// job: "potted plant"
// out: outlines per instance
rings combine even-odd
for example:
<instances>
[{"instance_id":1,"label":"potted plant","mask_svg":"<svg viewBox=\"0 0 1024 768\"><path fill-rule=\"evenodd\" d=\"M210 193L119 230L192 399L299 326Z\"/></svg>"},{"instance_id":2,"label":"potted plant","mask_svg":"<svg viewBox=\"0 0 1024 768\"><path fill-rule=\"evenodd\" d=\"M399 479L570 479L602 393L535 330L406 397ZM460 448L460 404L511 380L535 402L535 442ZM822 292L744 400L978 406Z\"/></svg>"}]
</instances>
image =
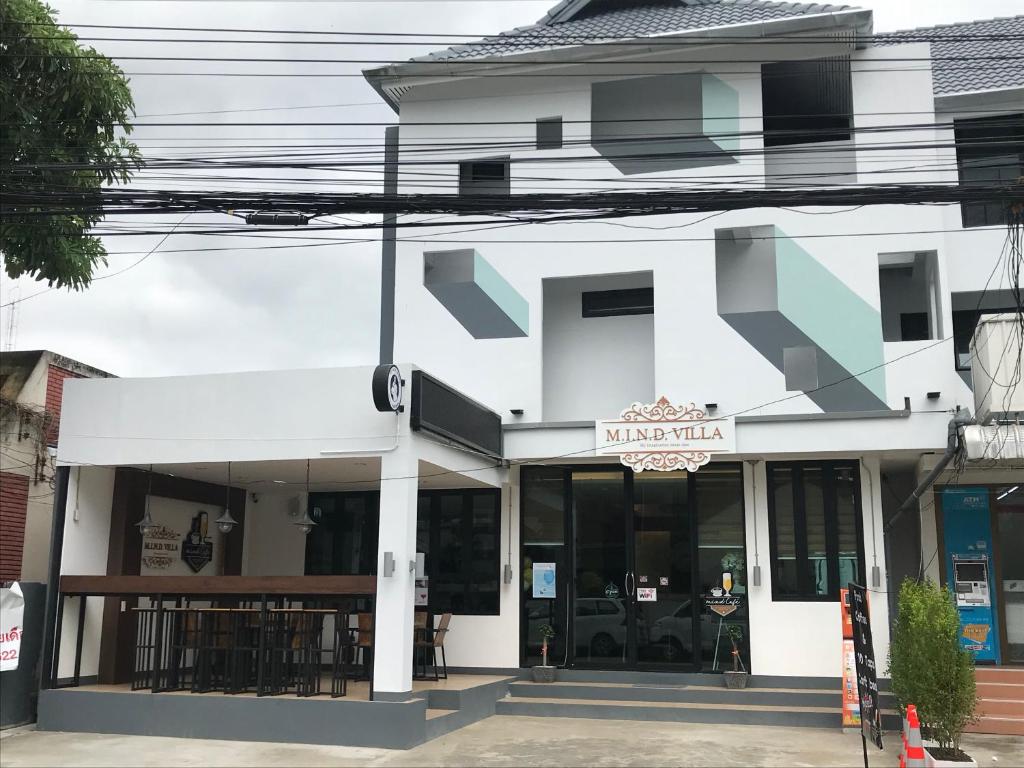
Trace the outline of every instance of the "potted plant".
<instances>
[{"instance_id":1,"label":"potted plant","mask_svg":"<svg viewBox=\"0 0 1024 768\"><path fill-rule=\"evenodd\" d=\"M926 750L926 766L964 766L977 765L959 746L964 728L973 721L977 701L973 654L960 645L960 617L948 588L937 586L928 579L921 583L907 578L901 586L889 652L889 671L893 693L903 714L908 704L916 705Z\"/></svg>"},{"instance_id":2,"label":"potted plant","mask_svg":"<svg viewBox=\"0 0 1024 768\"><path fill-rule=\"evenodd\" d=\"M556 667L548 665L548 646L549 640L555 636L555 630L548 624L544 624L539 627L539 632L542 639L542 665L532 667L532 673L534 682L541 683L549 683L554 682Z\"/></svg>"},{"instance_id":3,"label":"potted plant","mask_svg":"<svg viewBox=\"0 0 1024 768\"><path fill-rule=\"evenodd\" d=\"M742 660L740 649L740 644L743 639L743 630L740 624L726 624L726 630L732 646L733 669L724 671L725 686L730 689L743 689L747 686L749 675Z\"/></svg>"}]
</instances>

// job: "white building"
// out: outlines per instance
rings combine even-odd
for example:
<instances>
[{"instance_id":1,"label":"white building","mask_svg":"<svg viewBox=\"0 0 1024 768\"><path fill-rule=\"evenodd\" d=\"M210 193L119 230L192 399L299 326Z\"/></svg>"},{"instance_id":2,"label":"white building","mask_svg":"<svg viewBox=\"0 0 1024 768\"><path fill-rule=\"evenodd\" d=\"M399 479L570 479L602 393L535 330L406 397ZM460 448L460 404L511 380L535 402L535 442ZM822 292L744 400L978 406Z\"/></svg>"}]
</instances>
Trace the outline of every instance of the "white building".
<instances>
[{"instance_id":1,"label":"white building","mask_svg":"<svg viewBox=\"0 0 1024 768\"><path fill-rule=\"evenodd\" d=\"M381 362L402 361L406 409L396 414L372 407L369 368L74 382L66 386L59 460L72 467L61 573L111 576L149 573L136 524L147 507L156 523L184 535L200 504L211 521L227 506L240 525L228 534L212 533L214 575L266 576L376 575L374 689L377 700L412 699L415 553L424 553L431 613L453 613L445 647L449 668L510 674L539 662L542 625L553 629L550 660L570 679L633 680L720 672L730 657L727 624L742 627L741 657L756 685L838 687L842 646L840 590L852 581L869 587L875 656L886 658L893 594L907 575L950 580L954 560L982 561L990 606L983 639L972 633L980 661L1024 662L1023 473L1013 456L946 470L922 497L918 514L894 515L946 449L948 424L958 409L975 410L970 345L980 315L1019 311L1005 276L1006 208L974 205L766 209L525 225L407 228L385 246ZM950 182L1019 177L1023 155L1024 67L998 57L1017 47L992 35L1024 33L1024 16L873 38L871 11L846 7L752 0L693 3L565 0L534 26L366 74L396 112L397 191L472 195L546 192ZM127 683L134 618L125 604L86 610L79 676ZM943 532L966 495L985 509L988 533L969 530L970 552ZM78 619L65 613L59 679L71 676ZM71 724L58 690L43 698L52 727ZM705 604L724 590L741 599L725 622ZM293 524L306 508L306 463L314 528L306 536ZM656 426L690 430L669 445ZM995 419L1012 418L1019 407L993 408Z\"/></svg>"}]
</instances>

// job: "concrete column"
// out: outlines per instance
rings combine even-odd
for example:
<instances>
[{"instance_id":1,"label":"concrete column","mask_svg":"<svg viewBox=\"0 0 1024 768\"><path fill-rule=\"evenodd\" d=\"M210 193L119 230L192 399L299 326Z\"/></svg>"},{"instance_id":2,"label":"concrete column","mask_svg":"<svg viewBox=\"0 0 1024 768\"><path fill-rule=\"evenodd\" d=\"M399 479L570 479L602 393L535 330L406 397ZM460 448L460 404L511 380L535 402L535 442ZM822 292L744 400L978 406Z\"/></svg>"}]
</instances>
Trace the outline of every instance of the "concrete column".
<instances>
[{"instance_id":1,"label":"concrete column","mask_svg":"<svg viewBox=\"0 0 1024 768\"><path fill-rule=\"evenodd\" d=\"M418 482L418 459L408 439L392 452L383 454L381 464L379 537L374 672L375 700L406 700L412 689L413 620L414 606L414 574L409 569L409 562L415 559ZM384 552L392 552L395 563L394 573L389 577L384 575Z\"/></svg>"}]
</instances>

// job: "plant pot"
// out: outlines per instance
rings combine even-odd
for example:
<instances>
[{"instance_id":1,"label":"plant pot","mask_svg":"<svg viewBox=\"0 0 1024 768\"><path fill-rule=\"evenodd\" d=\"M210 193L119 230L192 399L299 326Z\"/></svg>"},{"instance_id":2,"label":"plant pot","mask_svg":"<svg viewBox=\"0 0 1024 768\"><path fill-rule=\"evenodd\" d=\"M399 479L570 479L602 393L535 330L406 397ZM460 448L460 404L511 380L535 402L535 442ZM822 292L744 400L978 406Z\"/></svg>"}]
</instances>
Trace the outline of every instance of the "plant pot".
<instances>
[{"instance_id":1,"label":"plant pot","mask_svg":"<svg viewBox=\"0 0 1024 768\"><path fill-rule=\"evenodd\" d=\"M556 671L556 666L534 666L532 669L532 675L534 683L552 683L555 681Z\"/></svg>"},{"instance_id":2,"label":"plant pot","mask_svg":"<svg viewBox=\"0 0 1024 768\"><path fill-rule=\"evenodd\" d=\"M936 746L925 746L925 764L926 768L977 768L977 762L972 758L961 750L958 755L954 756L944 754L939 757L934 756L931 750L937 750Z\"/></svg>"},{"instance_id":3,"label":"plant pot","mask_svg":"<svg viewBox=\"0 0 1024 768\"><path fill-rule=\"evenodd\" d=\"M749 678L749 673L744 671L724 671L723 674L726 688L731 689L746 689Z\"/></svg>"}]
</instances>

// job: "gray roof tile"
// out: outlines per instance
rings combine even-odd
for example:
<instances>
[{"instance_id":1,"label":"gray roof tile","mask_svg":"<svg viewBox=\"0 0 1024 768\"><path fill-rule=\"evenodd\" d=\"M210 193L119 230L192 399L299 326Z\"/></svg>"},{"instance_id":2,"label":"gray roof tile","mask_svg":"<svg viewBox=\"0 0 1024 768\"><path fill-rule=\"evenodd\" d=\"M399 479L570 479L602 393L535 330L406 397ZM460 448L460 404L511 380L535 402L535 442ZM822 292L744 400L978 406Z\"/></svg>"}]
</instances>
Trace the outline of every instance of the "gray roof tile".
<instances>
[{"instance_id":1,"label":"gray roof tile","mask_svg":"<svg viewBox=\"0 0 1024 768\"><path fill-rule=\"evenodd\" d=\"M879 44L894 44L919 40L930 40L933 60L933 90L936 96L1004 88L1024 87L1024 60L1018 57L1024 55L1024 15L999 18L901 31L880 35ZM993 59L1000 56L1014 57L1005 60Z\"/></svg>"},{"instance_id":2,"label":"gray roof tile","mask_svg":"<svg viewBox=\"0 0 1024 768\"><path fill-rule=\"evenodd\" d=\"M584 12L569 20L555 23L542 22L471 43L432 53L413 60L459 60L537 51L601 39L618 40L647 37L653 35L745 23L751 23L804 15L848 10L854 6L813 3L782 2L775 0L636 0L630 4L612 3L606 10L597 4L591 13ZM554 35L558 43L551 42Z\"/></svg>"}]
</instances>

